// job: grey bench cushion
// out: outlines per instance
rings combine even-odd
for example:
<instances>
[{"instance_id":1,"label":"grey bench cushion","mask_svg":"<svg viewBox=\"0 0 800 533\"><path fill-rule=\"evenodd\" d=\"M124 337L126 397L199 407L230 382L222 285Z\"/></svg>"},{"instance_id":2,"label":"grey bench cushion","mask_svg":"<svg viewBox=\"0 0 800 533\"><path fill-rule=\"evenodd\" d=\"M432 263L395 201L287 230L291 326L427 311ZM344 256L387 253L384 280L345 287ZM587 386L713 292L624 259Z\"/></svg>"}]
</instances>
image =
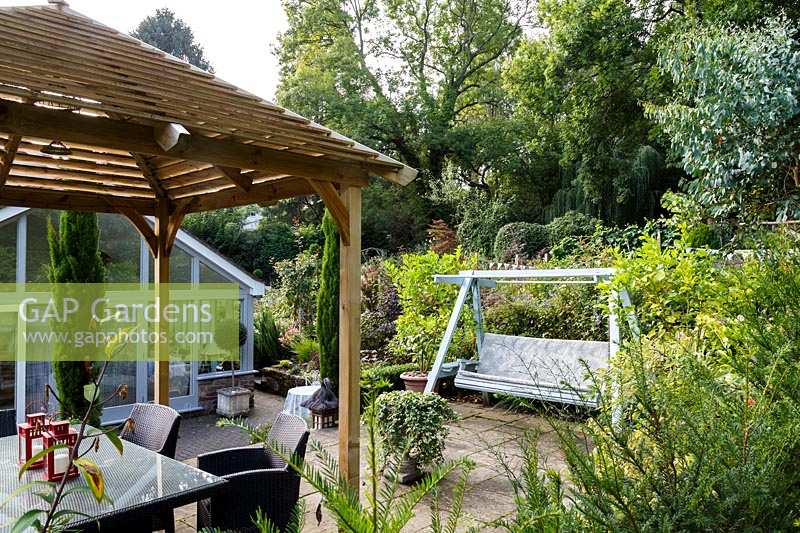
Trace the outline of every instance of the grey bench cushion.
<instances>
[{"instance_id":1,"label":"grey bench cushion","mask_svg":"<svg viewBox=\"0 0 800 533\"><path fill-rule=\"evenodd\" d=\"M609 351L609 342L551 339L521 337L486 333L480 351L480 358L475 372L460 371L456 385L477 390L486 390L490 392L505 392L537 398L575 403L576 393L588 392L592 386L590 373L607 366ZM520 394L526 387L535 389L528 394Z\"/></svg>"}]
</instances>

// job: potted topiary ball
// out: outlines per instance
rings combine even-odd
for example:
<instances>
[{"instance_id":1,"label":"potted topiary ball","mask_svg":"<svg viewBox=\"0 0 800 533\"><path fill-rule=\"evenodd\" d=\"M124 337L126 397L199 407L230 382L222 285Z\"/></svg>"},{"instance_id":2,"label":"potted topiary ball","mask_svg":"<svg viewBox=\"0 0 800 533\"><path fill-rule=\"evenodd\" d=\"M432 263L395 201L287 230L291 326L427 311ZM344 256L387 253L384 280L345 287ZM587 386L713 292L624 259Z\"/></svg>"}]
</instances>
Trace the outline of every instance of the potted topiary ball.
<instances>
[{"instance_id":1,"label":"potted topiary ball","mask_svg":"<svg viewBox=\"0 0 800 533\"><path fill-rule=\"evenodd\" d=\"M395 461L398 466L399 481L404 484L410 484L422 477L424 469L443 461L443 453L449 430L447 423L457 420L457 416L446 400L436 394L428 394L411 391L391 391L378 397L375 404L378 434L383 440L382 451L386 460Z\"/></svg>"}]
</instances>

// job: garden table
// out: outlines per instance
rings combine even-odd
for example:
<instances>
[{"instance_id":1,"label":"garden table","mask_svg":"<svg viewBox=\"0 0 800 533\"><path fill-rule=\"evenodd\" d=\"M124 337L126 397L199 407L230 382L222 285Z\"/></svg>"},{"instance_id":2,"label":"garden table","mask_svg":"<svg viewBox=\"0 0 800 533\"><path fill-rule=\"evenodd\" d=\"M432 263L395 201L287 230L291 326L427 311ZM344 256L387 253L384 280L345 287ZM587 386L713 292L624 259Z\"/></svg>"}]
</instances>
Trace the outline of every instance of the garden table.
<instances>
[{"instance_id":1,"label":"garden table","mask_svg":"<svg viewBox=\"0 0 800 533\"><path fill-rule=\"evenodd\" d=\"M86 457L99 465L104 473L106 494L112 501L98 503L89 492L80 491L66 496L60 508L80 511L92 518L76 517L71 526L93 530L98 519L103 527L128 523L131 517L142 519L209 497L222 488L226 480L180 462L160 455L130 442L123 442L123 455L119 454L110 441L101 437L99 450L89 452ZM18 448L16 436L0 438L0 501L5 501L10 494L24 483L44 479L44 469L30 470L18 481ZM46 503L28 491L13 498L0 508L0 531L9 531L15 519L31 508L43 508ZM68 482L67 487L86 482L80 476ZM91 439L82 443L82 448L91 446Z\"/></svg>"},{"instance_id":2,"label":"garden table","mask_svg":"<svg viewBox=\"0 0 800 533\"><path fill-rule=\"evenodd\" d=\"M311 414L309 410L301 405L305 401L309 399L321 386L318 384L295 387L289 390L284 405L283 412L301 417L305 420L307 424L311 425Z\"/></svg>"}]
</instances>

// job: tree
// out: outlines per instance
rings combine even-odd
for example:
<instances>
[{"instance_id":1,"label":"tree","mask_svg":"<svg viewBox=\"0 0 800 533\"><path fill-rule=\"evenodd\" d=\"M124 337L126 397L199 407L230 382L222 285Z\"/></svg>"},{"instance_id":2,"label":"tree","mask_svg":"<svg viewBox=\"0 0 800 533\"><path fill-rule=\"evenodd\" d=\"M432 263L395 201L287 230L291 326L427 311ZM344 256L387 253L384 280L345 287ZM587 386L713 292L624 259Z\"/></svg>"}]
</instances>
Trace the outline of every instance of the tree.
<instances>
[{"instance_id":1,"label":"tree","mask_svg":"<svg viewBox=\"0 0 800 533\"><path fill-rule=\"evenodd\" d=\"M687 183L687 192L705 214L718 220L732 218L741 221L785 219L800 217L800 147L797 140L800 133L800 47L795 37L798 29L783 18L768 20L762 27L744 30L729 26L704 26L692 29L667 41L661 50L659 65L671 78L675 87L674 99L663 105L653 105L648 110L669 139L674 156L693 179Z\"/></svg>"},{"instance_id":2,"label":"tree","mask_svg":"<svg viewBox=\"0 0 800 533\"><path fill-rule=\"evenodd\" d=\"M410 0L369 0L360 3L341 0L284 0L290 29L280 36L277 51L282 70L277 99L283 105L395 157L421 171L420 177L400 197L401 203L390 203L387 216L400 222L387 230L392 233L407 226L401 222L407 213L424 213L423 222L415 227L415 241L402 241L410 247L424 240L424 228L433 218L450 219L444 207L425 200L425 195L438 188L451 163L460 170L451 174L468 186L484 187L494 171L492 165L503 158L471 158L470 146L495 134L497 129L480 125L503 118L508 108L500 83L501 66L517 46L529 14L531 0L427 0L423 3ZM517 145L497 143L492 150L500 150L505 158L515 157ZM386 243L401 241L390 236Z\"/></svg>"},{"instance_id":3,"label":"tree","mask_svg":"<svg viewBox=\"0 0 800 533\"><path fill-rule=\"evenodd\" d=\"M53 284L54 298L64 298L64 284L97 284L105 282L105 268L101 257L99 245L99 231L96 214L65 211L60 216L58 229L53 228L52 221L48 225L48 239L50 251L50 262L48 268L48 280ZM66 360L64 351L69 349L62 346L57 346L61 353L56 353L53 359L53 368L57 390L61 403L61 415L65 418L83 417L90 405L84 395L84 386L92 382L94 374L90 345L84 348L85 361ZM64 327L75 330L90 331L90 315L78 312ZM99 412L95 416L95 422L99 420Z\"/></svg>"},{"instance_id":4,"label":"tree","mask_svg":"<svg viewBox=\"0 0 800 533\"><path fill-rule=\"evenodd\" d=\"M320 378L330 378L333 383L338 383L338 362L339 358L338 341L339 319L339 238L338 229L330 213L326 208L322 224L325 236L319 289L317 295L316 328L320 351Z\"/></svg>"},{"instance_id":5,"label":"tree","mask_svg":"<svg viewBox=\"0 0 800 533\"><path fill-rule=\"evenodd\" d=\"M167 8L156 9L155 14L147 17L141 21L135 30L131 32L132 36L145 42L159 49L206 71L213 72L213 68L204 55L203 47L195 42L193 32L190 26L181 19L176 17L174 12Z\"/></svg>"}]
</instances>

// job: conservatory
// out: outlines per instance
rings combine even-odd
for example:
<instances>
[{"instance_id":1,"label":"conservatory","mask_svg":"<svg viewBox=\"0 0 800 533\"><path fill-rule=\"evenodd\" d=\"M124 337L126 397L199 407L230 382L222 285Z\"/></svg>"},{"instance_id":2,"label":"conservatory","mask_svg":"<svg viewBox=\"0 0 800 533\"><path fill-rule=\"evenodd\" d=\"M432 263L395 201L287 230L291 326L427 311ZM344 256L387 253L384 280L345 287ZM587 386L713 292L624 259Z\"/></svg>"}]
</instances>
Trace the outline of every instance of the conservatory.
<instances>
[{"instance_id":1,"label":"conservatory","mask_svg":"<svg viewBox=\"0 0 800 533\"><path fill-rule=\"evenodd\" d=\"M255 300L264 294L265 286L218 253L187 232L179 230L170 263L170 279L177 283L237 283L239 287L241 321L248 331L247 340L242 347L240 361L235 364L238 382L245 385L253 381L253 311ZM0 283L47 282L45 266L49 260L47 233L48 220L58 225L58 211L32 208L0 207ZM125 218L117 214L101 213L99 217L101 255L106 265L108 281L114 283L150 283L153 278L154 260L143 238ZM169 389L171 405L180 411L208 411L214 408L217 388L230 385L230 365L211 361L171 362ZM20 422L26 413L41 407L46 384L55 385L50 363L37 361L19 362L2 360L0 364L0 410L14 409ZM152 401L154 397L154 360L145 356L138 361L113 362L102 385L109 393L120 384L127 384L130 392L125 400L115 399L117 403L105 408L103 422L125 419L134 403ZM9 309L0 309L0 350L14 352L17 332L20 325L16 305Z\"/></svg>"}]
</instances>

